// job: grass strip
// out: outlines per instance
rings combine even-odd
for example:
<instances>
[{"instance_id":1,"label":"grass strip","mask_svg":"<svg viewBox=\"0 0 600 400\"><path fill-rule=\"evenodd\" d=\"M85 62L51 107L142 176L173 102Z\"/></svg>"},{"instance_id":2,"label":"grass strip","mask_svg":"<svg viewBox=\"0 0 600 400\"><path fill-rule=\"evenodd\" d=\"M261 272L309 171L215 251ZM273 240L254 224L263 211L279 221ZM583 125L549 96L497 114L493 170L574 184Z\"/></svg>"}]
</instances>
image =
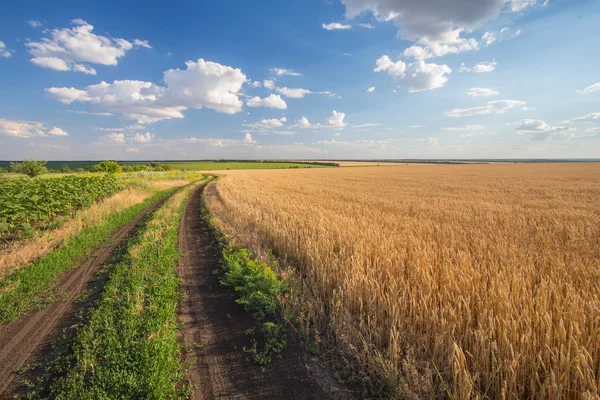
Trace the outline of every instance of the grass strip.
<instances>
[{"instance_id":1,"label":"grass strip","mask_svg":"<svg viewBox=\"0 0 600 400\"><path fill-rule=\"evenodd\" d=\"M187 197L199 184L192 184L176 194L164 204L129 243L126 253L120 262L114 266L100 299L85 318L86 323L77 333L71 345L71 352L60 359L54 360L51 375L58 377L50 386L50 397L57 399L148 399L185 398L189 396L189 388L177 385L187 372L181 362L182 345L178 340L177 307L180 297L178 289L179 279L175 271L179 260L178 237L180 223Z\"/></svg>"},{"instance_id":2,"label":"grass strip","mask_svg":"<svg viewBox=\"0 0 600 400\"><path fill-rule=\"evenodd\" d=\"M10 275L0 282L0 325L10 322L26 312L42 308L57 298L56 287L60 273L75 268L96 248L106 242L114 231L130 222L143 210L155 202L173 193L178 188L174 188L158 192L144 201L127 209L109 216L104 223L85 229L76 237L68 241L61 247L43 256L27 267L21 269Z\"/></svg>"},{"instance_id":3,"label":"grass strip","mask_svg":"<svg viewBox=\"0 0 600 400\"><path fill-rule=\"evenodd\" d=\"M256 320L261 323L259 335L260 340L255 339L255 329L249 330L248 334L253 335L252 347L243 349L251 354L255 362L262 365L270 364L274 356L280 356L287 345L287 336L284 322L278 319L283 315L280 300L289 290L288 283L281 278L276 271L278 269L275 257L269 257L269 262L273 266L259 260L252 252L247 249L234 245L214 223L212 215L205 205L203 200L199 211L207 224L214 239L213 245L220 251L222 256L221 261L222 274L220 280L221 285L231 288L235 292L237 297L236 302L242 305L246 311L251 312Z\"/></svg>"}]
</instances>

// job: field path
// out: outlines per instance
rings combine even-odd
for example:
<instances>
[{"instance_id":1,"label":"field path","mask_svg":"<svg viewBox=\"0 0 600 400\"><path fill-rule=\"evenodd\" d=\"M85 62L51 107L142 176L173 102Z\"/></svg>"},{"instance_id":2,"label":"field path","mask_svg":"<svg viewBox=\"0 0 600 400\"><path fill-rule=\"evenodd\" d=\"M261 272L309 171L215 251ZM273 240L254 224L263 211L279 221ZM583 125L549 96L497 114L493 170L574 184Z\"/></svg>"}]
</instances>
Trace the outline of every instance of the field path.
<instances>
[{"instance_id":1,"label":"field path","mask_svg":"<svg viewBox=\"0 0 600 400\"><path fill-rule=\"evenodd\" d=\"M23 379L33 380L42 372L40 367L21 375L15 372L24 367L46 361L52 352L52 344L64 332L67 336L74 333L79 320L78 315L80 311L90 306L94 298L101 293L103 285L108 277L103 274L98 275L99 270L113 258L118 247L126 242L129 237L139 228L142 222L163 204L171 196L168 196L157 201L142 211L129 223L116 230L106 245L96 249L92 255L82 266L61 275L59 293L66 293L64 299L53 303L40 310L31 312L12 322L0 327L0 399L11 398L16 394L23 394L26 389L22 384ZM78 295L86 293L86 301L78 301Z\"/></svg>"},{"instance_id":2,"label":"field path","mask_svg":"<svg viewBox=\"0 0 600 400\"><path fill-rule=\"evenodd\" d=\"M306 353L292 332L288 332L288 346L281 359L274 358L273 363L262 370L242 348L250 346L250 337L244 332L257 324L251 315L235 302L232 291L221 286L213 271L219 267L219 258L215 251L207 247L211 242L200 214L201 198L205 185L194 192L187 203L180 230L180 245L182 257L178 268L182 281L182 289L186 295L180 306L179 318L184 327L182 331L182 340L186 347L185 362L189 365L188 378L193 387L192 399L331 399L350 398L349 393L339 390L326 373Z\"/></svg>"}]
</instances>

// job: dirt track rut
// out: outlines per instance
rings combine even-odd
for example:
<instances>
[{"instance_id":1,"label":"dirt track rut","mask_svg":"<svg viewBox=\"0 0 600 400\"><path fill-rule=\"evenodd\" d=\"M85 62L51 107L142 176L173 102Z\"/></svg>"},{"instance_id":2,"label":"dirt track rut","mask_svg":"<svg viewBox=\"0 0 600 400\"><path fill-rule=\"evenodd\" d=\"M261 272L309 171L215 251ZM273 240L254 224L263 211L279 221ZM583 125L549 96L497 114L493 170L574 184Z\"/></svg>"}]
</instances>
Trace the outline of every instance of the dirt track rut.
<instances>
[{"instance_id":1,"label":"dirt track rut","mask_svg":"<svg viewBox=\"0 0 600 400\"><path fill-rule=\"evenodd\" d=\"M17 320L0 327L0 398L11 398L16 394L22 394L24 390L22 383L23 377L16 372L27 365L33 365L46 360L53 341L65 330L73 330L77 320L76 314L85 304L77 302L77 295L85 291L102 290L98 287L97 274L101 267L110 261L116 250L141 224L144 219L150 215L166 201L168 197L160 200L148 207L137 215L134 220L115 231L106 245L95 250L90 258L81 266L62 275L59 292L66 293L65 298L40 310L28 313ZM28 379L32 378L31 373L24 375Z\"/></svg>"},{"instance_id":2,"label":"dirt track rut","mask_svg":"<svg viewBox=\"0 0 600 400\"><path fill-rule=\"evenodd\" d=\"M187 295L180 305L179 318L183 326L182 339L186 348L185 360L190 366L188 378L193 387L192 399L331 399L351 398L348 393L339 390L328 375L307 354L293 334L288 334L288 346L281 359L274 359L272 364L263 369L253 362L251 356L243 351L244 346L250 347L251 338L244 332L257 325L252 316L236 303L230 290L221 286L213 271L219 267L219 258L215 251L207 247L211 242L199 211L204 186L194 192L187 203L180 230L180 247L182 256L179 267L179 273L182 279L182 289Z\"/></svg>"}]
</instances>

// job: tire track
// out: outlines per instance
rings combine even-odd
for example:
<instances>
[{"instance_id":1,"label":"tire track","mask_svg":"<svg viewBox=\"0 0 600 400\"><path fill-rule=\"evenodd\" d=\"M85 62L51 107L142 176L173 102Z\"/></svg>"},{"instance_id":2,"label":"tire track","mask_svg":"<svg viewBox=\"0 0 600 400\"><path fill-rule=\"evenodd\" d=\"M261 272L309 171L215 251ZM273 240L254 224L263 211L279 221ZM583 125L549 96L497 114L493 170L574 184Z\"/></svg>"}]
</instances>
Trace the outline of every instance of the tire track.
<instances>
[{"instance_id":1,"label":"tire track","mask_svg":"<svg viewBox=\"0 0 600 400\"><path fill-rule=\"evenodd\" d=\"M142 211L129 223L117 229L112 235L108 243L94 251L89 259L76 269L62 274L59 292L68 294L63 300L48 305L43 309L29 313L10 323L0 327L0 398L11 398L23 389L19 383L17 371L27 365L35 365L46 358L51 344L59 335L63 329L74 329L74 325L69 323L76 321L75 315L84 306L77 302L76 296L84 291L93 287L96 282L96 276L99 270L112 259L118 247L122 244L140 227L142 222L170 198L172 194L159 200Z\"/></svg>"},{"instance_id":2,"label":"tire track","mask_svg":"<svg viewBox=\"0 0 600 400\"><path fill-rule=\"evenodd\" d=\"M256 321L234 299L230 290L221 286L213 271L219 267L219 255L208 247L212 240L206 233L206 225L199 213L204 185L191 195L186 206L180 229L180 241L181 257L178 269L181 279L181 288L185 295L179 310L179 321L183 326L181 337L186 350L183 358L189 367L187 378L193 389L191 399L345 399L352 398L348 392L338 389L328 374L306 353L293 332L288 329L288 346L280 359L274 359L271 365L264 368L254 363L251 356L243 351L243 347L251 347L250 339L245 330L256 326Z\"/></svg>"}]
</instances>

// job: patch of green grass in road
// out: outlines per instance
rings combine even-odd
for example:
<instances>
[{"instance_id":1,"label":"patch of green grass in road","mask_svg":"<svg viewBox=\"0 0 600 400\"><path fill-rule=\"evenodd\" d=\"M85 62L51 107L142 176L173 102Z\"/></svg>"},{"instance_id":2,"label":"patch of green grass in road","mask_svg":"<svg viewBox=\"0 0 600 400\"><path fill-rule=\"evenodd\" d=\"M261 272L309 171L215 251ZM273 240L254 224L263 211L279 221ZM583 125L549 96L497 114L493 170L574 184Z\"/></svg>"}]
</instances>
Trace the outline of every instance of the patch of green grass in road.
<instances>
[{"instance_id":1,"label":"patch of green grass in road","mask_svg":"<svg viewBox=\"0 0 600 400\"><path fill-rule=\"evenodd\" d=\"M204 171L233 170L269 169L310 168L326 168L328 167L323 165L281 162L228 162L206 161L187 161L185 162L164 162L167 164L178 170L182 169Z\"/></svg>"},{"instance_id":2,"label":"patch of green grass in road","mask_svg":"<svg viewBox=\"0 0 600 400\"><path fill-rule=\"evenodd\" d=\"M178 188L174 188L159 192L142 202L118 213L110 215L105 222L85 229L76 237L68 241L61 247L43 256L30 265L19 270L10 275L0 282L0 325L8 323L24 313L44 307L56 298L56 287L60 273L75 268L96 248L106 242L114 231L130 222L145 208L156 201L169 195Z\"/></svg>"},{"instance_id":3,"label":"patch of green grass in road","mask_svg":"<svg viewBox=\"0 0 600 400\"><path fill-rule=\"evenodd\" d=\"M71 353L53 363L58 379L50 385L50 397L57 399L160 399L187 398L190 389L177 384L185 375L185 369L181 362L182 345L177 339L177 307L180 296L178 288L179 280L175 270L179 259L178 242L179 226L186 199L198 185L192 184L166 202L129 243L127 252L123 259L114 266L100 299L85 318L86 322L73 339Z\"/></svg>"}]
</instances>

